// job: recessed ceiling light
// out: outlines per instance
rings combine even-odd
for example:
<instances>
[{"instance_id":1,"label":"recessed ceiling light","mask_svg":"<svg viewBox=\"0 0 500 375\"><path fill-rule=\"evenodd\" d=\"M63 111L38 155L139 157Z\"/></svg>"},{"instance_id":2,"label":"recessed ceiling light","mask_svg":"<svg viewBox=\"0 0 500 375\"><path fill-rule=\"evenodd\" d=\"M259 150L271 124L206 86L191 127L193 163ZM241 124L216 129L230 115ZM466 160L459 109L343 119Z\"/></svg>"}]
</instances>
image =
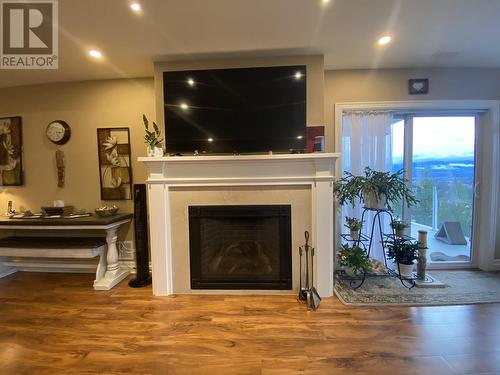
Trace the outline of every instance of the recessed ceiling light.
<instances>
[{"instance_id":1,"label":"recessed ceiling light","mask_svg":"<svg viewBox=\"0 0 500 375\"><path fill-rule=\"evenodd\" d=\"M186 110L189 108L189 107L187 103L181 103L180 106L181 109Z\"/></svg>"},{"instance_id":2,"label":"recessed ceiling light","mask_svg":"<svg viewBox=\"0 0 500 375\"><path fill-rule=\"evenodd\" d=\"M213 140L213 138L208 138L208 142L212 142Z\"/></svg>"},{"instance_id":3,"label":"recessed ceiling light","mask_svg":"<svg viewBox=\"0 0 500 375\"><path fill-rule=\"evenodd\" d=\"M189 86L194 86L195 84L195 82L193 78L188 78L187 82Z\"/></svg>"},{"instance_id":4,"label":"recessed ceiling light","mask_svg":"<svg viewBox=\"0 0 500 375\"><path fill-rule=\"evenodd\" d=\"M304 136L301 135L297 136L297 139L302 139L303 137Z\"/></svg>"},{"instance_id":5,"label":"recessed ceiling light","mask_svg":"<svg viewBox=\"0 0 500 375\"><path fill-rule=\"evenodd\" d=\"M330 2L330 0L322 0L322 3L326 4Z\"/></svg>"},{"instance_id":6,"label":"recessed ceiling light","mask_svg":"<svg viewBox=\"0 0 500 375\"><path fill-rule=\"evenodd\" d=\"M391 37L386 35L387 36L383 36L379 38L378 43L380 45L386 45L391 42L392 38Z\"/></svg>"},{"instance_id":7,"label":"recessed ceiling light","mask_svg":"<svg viewBox=\"0 0 500 375\"><path fill-rule=\"evenodd\" d=\"M302 72L298 71L295 73L295 79L296 79L298 80L302 78Z\"/></svg>"},{"instance_id":8,"label":"recessed ceiling light","mask_svg":"<svg viewBox=\"0 0 500 375\"><path fill-rule=\"evenodd\" d=\"M140 12L141 10L141 6L140 4L136 2L132 2L130 5L130 8L135 12Z\"/></svg>"},{"instance_id":9,"label":"recessed ceiling light","mask_svg":"<svg viewBox=\"0 0 500 375\"><path fill-rule=\"evenodd\" d=\"M102 53L98 50L92 49L88 51L88 54L92 57L98 59L100 59L102 57Z\"/></svg>"}]
</instances>

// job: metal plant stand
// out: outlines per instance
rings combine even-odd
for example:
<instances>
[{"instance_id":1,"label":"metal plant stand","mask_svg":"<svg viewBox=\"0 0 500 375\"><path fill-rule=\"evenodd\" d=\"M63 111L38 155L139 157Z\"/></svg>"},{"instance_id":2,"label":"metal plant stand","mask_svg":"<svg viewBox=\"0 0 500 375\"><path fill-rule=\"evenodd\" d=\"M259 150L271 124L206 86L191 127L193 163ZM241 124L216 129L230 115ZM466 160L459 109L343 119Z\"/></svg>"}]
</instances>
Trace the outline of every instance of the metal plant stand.
<instances>
[{"instance_id":1,"label":"metal plant stand","mask_svg":"<svg viewBox=\"0 0 500 375\"><path fill-rule=\"evenodd\" d=\"M409 236L397 237L394 231L388 234L383 232L381 216L388 215L391 222L393 221L392 213L386 209L376 209L364 207L361 218L362 224L368 212L375 212L372 221L370 236L366 236L362 231L363 227L360 229L359 238L354 240L349 234L340 234L344 241L351 242L356 246L363 248L369 259L371 254L376 226L380 236L381 245L383 249L384 263L386 271L377 273L371 272L367 272L354 276L347 275L344 270L336 271L341 280L348 282L350 287L354 289L360 288L368 277L394 277L398 278L403 286L410 289L416 285L413 277L408 278L401 276L398 262L397 264L397 272L387 267L387 258L386 253L387 243L396 238L402 239L405 241L411 241L416 240Z\"/></svg>"}]
</instances>

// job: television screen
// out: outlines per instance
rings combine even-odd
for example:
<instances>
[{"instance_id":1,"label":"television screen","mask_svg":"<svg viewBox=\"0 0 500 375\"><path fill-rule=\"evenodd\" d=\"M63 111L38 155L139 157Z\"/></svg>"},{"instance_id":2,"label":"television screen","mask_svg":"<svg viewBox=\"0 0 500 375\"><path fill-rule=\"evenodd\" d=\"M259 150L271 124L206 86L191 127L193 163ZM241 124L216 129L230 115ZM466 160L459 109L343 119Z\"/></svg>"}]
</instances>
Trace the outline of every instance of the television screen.
<instances>
[{"instance_id":1,"label":"television screen","mask_svg":"<svg viewBox=\"0 0 500 375\"><path fill-rule=\"evenodd\" d=\"M306 66L287 66L281 67L223 69L163 72L164 86L165 133L167 153L192 153L196 150L201 153L228 153L285 152L304 149L306 138Z\"/></svg>"}]
</instances>

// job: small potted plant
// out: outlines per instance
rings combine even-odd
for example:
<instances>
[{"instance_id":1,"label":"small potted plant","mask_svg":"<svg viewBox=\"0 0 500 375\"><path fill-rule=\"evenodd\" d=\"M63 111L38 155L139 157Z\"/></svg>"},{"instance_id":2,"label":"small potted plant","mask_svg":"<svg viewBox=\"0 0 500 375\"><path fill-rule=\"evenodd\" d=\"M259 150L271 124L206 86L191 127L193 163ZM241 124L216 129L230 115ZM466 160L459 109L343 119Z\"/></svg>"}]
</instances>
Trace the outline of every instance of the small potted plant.
<instances>
[{"instance_id":1,"label":"small potted plant","mask_svg":"<svg viewBox=\"0 0 500 375\"><path fill-rule=\"evenodd\" d=\"M404 230L409 227L409 224L403 221L399 220L392 220L390 224L391 227L395 232L396 237L400 237L400 238L404 237Z\"/></svg>"},{"instance_id":2,"label":"small potted plant","mask_svg":"<svg viewBox=\"0 0 500 375\"><path fill-rule=\"evenodd\" d=\"M412 272L414 267L414 262L418 257L418 242L405 241L404 239L397 238L393 241L389 242L387 246L387 257L395 262L397 266L398 271L402 277L409 278L412 276Z\"/></svg>"},{"instance_id":3,"label":"small potted plant","mask_svg":"<svg viewBox=\"0 0 500 375\"><path fill-rule=\"evenodd\" d=\"M149 128L149 122L145 114L143 114L143 121L145 129L145 133L144 137L145 143L147 146L147 155L150 157L163 157L163 150L161 146L162 139L160 137L161 132L155 122L153 122L153 128L151 131Z\"/></svg>"},{"instance_id":4,"label":"small potted plant","mask_svg":"<svg viewBox=\"0 0 500 375\"><path fill-rule=\"evenodd\" d=\"M355 244L351 247L347 244L342 244L337 254L338 260L338 264L343 267L347 275L353 277L359 274L365 273L370 270L371 264L364 250Z\"/></svg>"},{"instance_id":5,"label":"small potted plant","mask_svg":"<svg viewBox=\"0 0 500 375\"><path fill-rule=\"evenodd\" d=\"M346 171L343 178L337 181L334 185L334 193L340 204L344 205L347 203L354 205L357 199L362 199L366 208L382 210L383 209L393 210L391 205L404 199L408 207L414 205L418 202L411 190L408 187L408 181L403 176L403 170L394 173L374 171L369 167L365 167L363 176L356 176Z\"/></svg>"},{"instance_id":6,"label":"small potted plant","mask_svg":"<svg viewBox=\"0 0 500 375\"><path fill-rule=\"evenodd\" d=\"M359 232L362 226L362 222L356 218L352 217L353 218L349 217L346 216L346 224L344 224L344 226L350 229L350 235L353 240L358 240L359 238Z\"/></svg>"}]
</instances>

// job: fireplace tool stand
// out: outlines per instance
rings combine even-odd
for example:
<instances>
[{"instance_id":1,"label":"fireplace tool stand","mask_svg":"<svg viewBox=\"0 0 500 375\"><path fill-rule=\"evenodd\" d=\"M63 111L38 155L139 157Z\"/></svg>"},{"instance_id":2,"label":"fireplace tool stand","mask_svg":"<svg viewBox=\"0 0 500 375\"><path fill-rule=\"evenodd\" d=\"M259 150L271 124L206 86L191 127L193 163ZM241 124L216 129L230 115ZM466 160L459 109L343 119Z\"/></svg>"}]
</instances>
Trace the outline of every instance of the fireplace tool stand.
<instances>
[{"instance_id":1,"label":"fireplace tool stand","mask_svg":"<svg viewBox=\"0 0 500 375\"><path fill-rule=\"evenodd\" d=\"M305 231L305 244L299 247L300 262L299 271L299 279L300 281L298 299L301 301L305 301L308 310L315 310L319 308L321 299L314 285L314 249L309 244L309 232Z\"/></svg>"}]
</instances>

